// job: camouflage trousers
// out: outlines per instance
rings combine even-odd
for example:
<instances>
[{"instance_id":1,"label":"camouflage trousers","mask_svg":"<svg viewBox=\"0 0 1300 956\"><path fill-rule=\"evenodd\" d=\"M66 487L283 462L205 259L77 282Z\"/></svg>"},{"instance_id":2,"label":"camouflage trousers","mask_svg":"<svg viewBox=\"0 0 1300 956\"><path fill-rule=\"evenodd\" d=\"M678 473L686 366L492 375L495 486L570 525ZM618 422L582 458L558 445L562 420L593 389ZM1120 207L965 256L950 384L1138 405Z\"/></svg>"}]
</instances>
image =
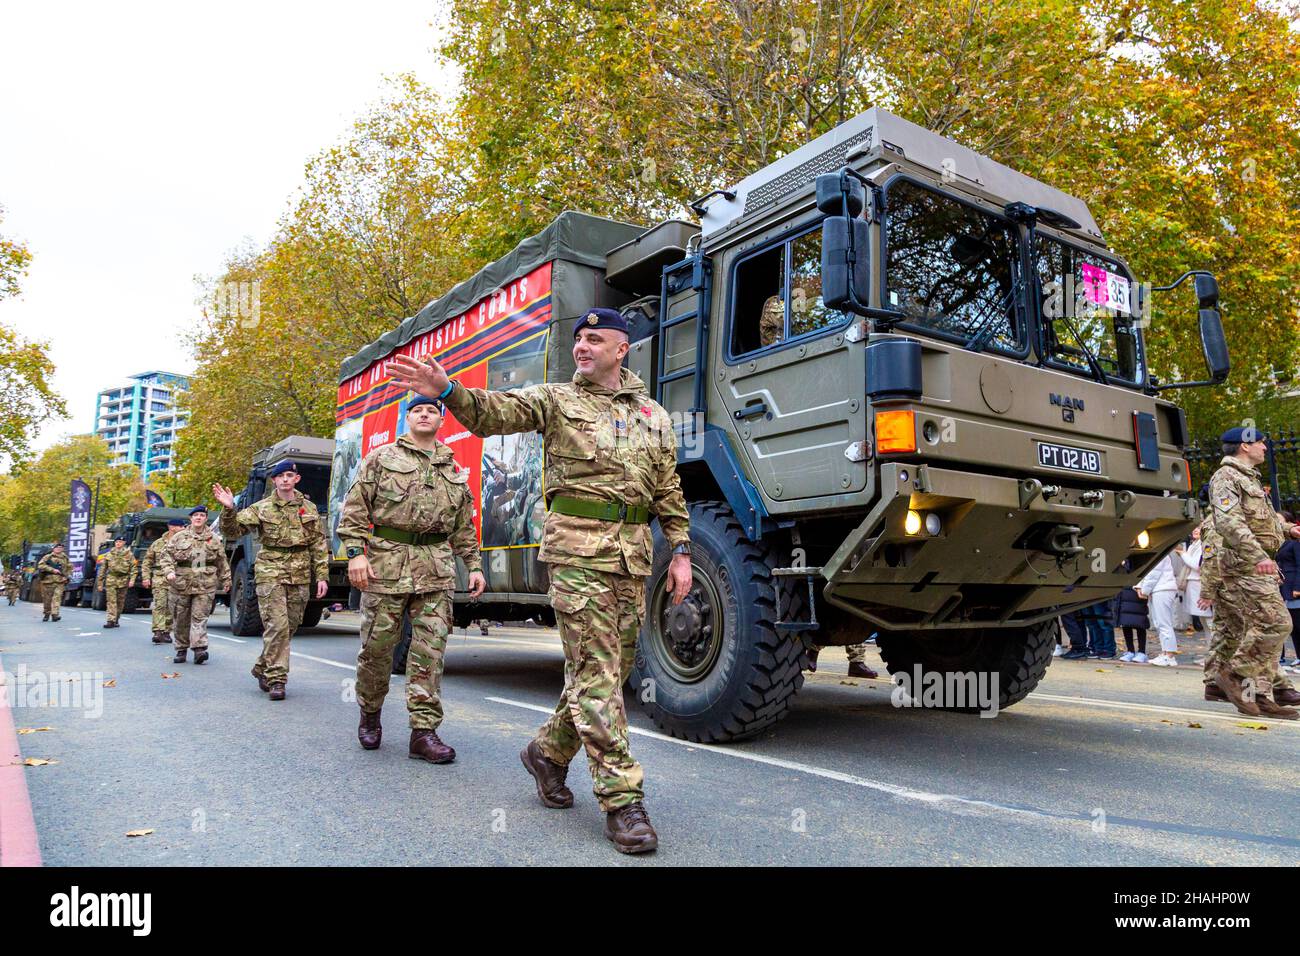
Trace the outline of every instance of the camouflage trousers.
<instances>
[{"instance_id":1,"label":"camouflage trousers","mask_svg":"<svg viewBox=\"0 0 1300 956\"><path fill-rule=\"evenodd\" d=\"M866 659L866 643L860 643L853 645L848 645L844 647L849 663L864 663ZM820 645L813 645L814 651L818 653L825 648Z\"/></svg>"},{"instance_id":2,"label":"camouflage trousers","mask_svg":"<svg viewBox=\"0 0 1300 956\"><path fill-rule=\"evenodd\" d=\"M19 594L19 587L16 585L10 585L5 587L5 596L9 604L13 604L17 601Z\"/></svg>"},{"instance_id":3,"label":"camouflage trousers","mask_svg":"<svg viewBox=\"0 0 1300 956\"><path fill-rule=\"evenodd\" d=\"M290 661L290 645L292 637L301 624L308 599L309 585L269 583L256 584L259 611L263 624L263 649L254 667L254 672L264 677L268 684L282 684L287 681Z\"/></svg>"},{"instance_id":4,"label":"camouflage trousers","mask_svg":"<svg viewBox=\"0 0 1300 956\"><path fill-rule=\"evenodd\" d=\"M602 810L609 811L643 800L643 770L630 754L623 686L633 663L638 635L645 613L644 578L552 564L549 595L561 635L565 657L565 685L553 716L538 730L537 743L547 758L566 767L581 748L586 750L594 791Z\"/></svg>"},{"instance_id":5,"label":"camouflage trousers","mask_svg":"<svg viewBox=\"0 0 1300 956\"><path fill-rule=\"evenodd\" d=\"M410 617L412 633L406 668L406 702L412 730L437 730L444 717L440 691L445 646L452 623L452 590L416 594L382 594L366 591L361 596L361 646L357 660L356 692L358 704L363 711L371 713L381 710L389 687L394 651L401 637L403 619Z\"/></svg>"},{"instance_id":6,"label":"camouflage trousers","mask_svg":"<svg viewBox=\"0 0 1300 956\"><path fill-rule=\"evenodd\" d=\"M40 586L44 614L58 617L65 585L63 581L43 581Z\"/></svg>"},{"instance_id":7,"label":"camouflage trousers","mask_svg":"<svg viewBox=\"0 0 1300 956\"><path fill-rule=\"evenodd\" d=\"M117 623L124 610L129 585L110 582L105 582L104 587L107 617L107 623Z\"/></svg>"},{"instance_id":8,"label":"camouflage trousers","mask_svg":"<svg viewBox=\"0 0 1300 956\"><path fill-rule=\"evenodd\" d=\"M197 594L170 594L171 606L174 628L174 646L178 652L192 647L194 650L206 649L208 645L207 620L212 611L215 597L214 591Z\"/></svg>"},{"instance_id":9,"label":"camouflage trousers","mask_svg":"<svg viewBox=\"0 0 1300 956\"><path fill-rule=\"evenodd\" d=\"M1291 631L1292 623L1274 575L1250 574L1224 578L1218 588L1215 606L1217 629L1215 642L1207 656L1206 669L1215 661L1215 667L1253 683L1257 694L1271 696L1271 689L1284 689L1291 686L1278 667L1282 648Z\"/></svg>"},{"instance_id":10,"label":"camouflage trousers","mask_svg":"<svg viewBox=\"0 0 1300 956\"><path fill-rule=\"evenodd\" d=\"M152 588L151 621L151 628L154 633L171 633L173 621L170 593L166 585L155 581Z\"/></svg>"}]
</instances>

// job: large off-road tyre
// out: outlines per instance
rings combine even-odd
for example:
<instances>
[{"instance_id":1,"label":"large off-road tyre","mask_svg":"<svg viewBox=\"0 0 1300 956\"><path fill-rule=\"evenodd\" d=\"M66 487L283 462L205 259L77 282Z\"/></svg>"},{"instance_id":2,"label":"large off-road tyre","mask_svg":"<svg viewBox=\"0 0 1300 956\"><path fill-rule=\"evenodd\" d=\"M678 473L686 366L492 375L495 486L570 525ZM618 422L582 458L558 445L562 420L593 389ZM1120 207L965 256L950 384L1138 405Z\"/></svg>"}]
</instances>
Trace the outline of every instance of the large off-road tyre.
<instances>
[{"instance_id":1,"label":"large off-road tyre","mask_svg":"<svg viewBox=\"0 0 1300 956\"><path fill-rule=\"evenodd\" d=\"M232 573L232 580L229 603L229 614L232 634L236 636L260 636L263 632L263 624L260 616L253 574L245 558L241 558L236 564Z\"/></svg>"},{"instance_id":2,"label":"large off-road tyre","mask_svg":"<svg viewBox=\"0 0 1300 956\"><path fill-rule=\"evenodd\" d=\"M660 728L674 736L698 742L718 742L751 737L781 720L802 683L803 646L797 635L776 630L776 588L780 587L784 620L800 621L807 613L806 599L789 579L772 578L771 571L784 556L773 544L749 541L728 505L712 500L690 504L693 589L681 605L674 606L666 588L670 550L657 524L654 529L654 564L647 582L647 611L625 697L636 700Z\"/></svg>"},{"instance_id":3,"label":"large off-road tyre","mask_svg":"<svg viewBox=\"0 0 1300 956\"><path fill-rule=\"evenodd\" d=\"M930 672L945 674L987 673L997 675L998 709L1005 709L1024 699L1040 681L1050 663L1058 627L1056 618L1025 628L983 628L949 631L880 631L877 638L878 649L891 675L905 674L912 679L919 664L923 676ZM943 707L969 713L979 712L977 705Z\"/></svg>"},{"instance_id":4,"label":"large off-road tyre","mask_svg":"<svg viewBox=\"0 0 1300 956\"><path fill-rule=\"evenodd\" d=\"M304 609L304 613L300 627L303 628L311 628L316 627L319 623L326 605L318 603L308 603Z\"/></svg>"},{"instance_id":5,"label":"large off-road tyre","mask_svg":"<svg viewBox=\"0 0 1300 956\"><path fill-rule=\"evenodd\" d=\"M97 587L93 592L92 602L91 606L93 611L107 611L107 595L105 590L99 590Z\"/></svg>"}]
</instances>

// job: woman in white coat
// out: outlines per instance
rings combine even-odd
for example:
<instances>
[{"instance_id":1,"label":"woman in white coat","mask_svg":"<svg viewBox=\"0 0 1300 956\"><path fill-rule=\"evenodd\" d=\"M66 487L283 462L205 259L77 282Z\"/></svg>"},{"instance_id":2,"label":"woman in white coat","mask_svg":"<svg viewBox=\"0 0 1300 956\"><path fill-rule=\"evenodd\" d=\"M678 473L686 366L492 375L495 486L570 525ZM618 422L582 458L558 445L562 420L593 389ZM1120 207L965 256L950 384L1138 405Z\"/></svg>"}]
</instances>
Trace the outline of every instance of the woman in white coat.
<instances>
[{"instance_id":1,"label":"woman in white coat","mask_svg":"<svg viewBox=\"0 0 1300 956\"><path fill-rule=\"evenodd\" d=\"M1155 565L1136 587L1138 594L1148 600L1152 627L1157 631L1162 653L1149 662L1156 666L1175 666L1177 646L1175 627L1175 618L1179 593L1178 578L1184 563L1182 559L1183 547L1181 543L1172 552Z\"/></svg>"},{"instance_id":2,"label":"woman in white coat","mask_svg":"<svg viewBox=\"0 0 1300 956\"><path fill-rule=\"evenodd\" d=\"M1204 556L1202 543L1200 539L1200 527L1192 532L1192 543L1181 557L1188 568L1188 572L1183 599L1184 606L1190 615L1202 618L1202 624L1209 639L1213 642L1213 609L1203 609L1198 606L1201 587L1201 580L1200 566Z\"/></svg>"}]
</instances>

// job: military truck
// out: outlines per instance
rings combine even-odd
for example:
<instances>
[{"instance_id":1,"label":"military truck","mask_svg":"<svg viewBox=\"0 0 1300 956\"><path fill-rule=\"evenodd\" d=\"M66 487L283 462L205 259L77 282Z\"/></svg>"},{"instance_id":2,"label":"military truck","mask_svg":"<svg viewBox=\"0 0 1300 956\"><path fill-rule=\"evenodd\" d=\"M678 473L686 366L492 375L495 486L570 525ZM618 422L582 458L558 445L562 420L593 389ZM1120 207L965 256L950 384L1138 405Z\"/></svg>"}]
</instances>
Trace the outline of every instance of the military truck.
<instances>
[{"instance_id":1,"label":"military truck","mask_svg":"<svg viewBox=\"0 0 1300 956\"><path fill-rule=\"evenodd\" d=\"M23 572L22 583L20 587L20 600L32 603L41 603L42 599L38 581L35 574L35 570L41 559L53 549L53 543L36 543L29 545L21 566Z\"/></svg>"},{"instance_id":2,"label":"military truck","mask_svg":"<svg viewBox=\"0 0 1300 956\"><path fill-rule=\"evenodd\" d=\"M236 508L241 509L274 492L274 487L268 476L271 469L284 459L294 460L301 478L297 489L315 503L322 516L327 515L327 502L331 484L331 465L334 455L334 441L306 436L290 436L254 454L246 486L235 495ZM229 594L218 596L228 604L232 633L239 636L261 635L263 629L254 582L255 565L260 546L256 534L248 533L223 543L232 571L232 585ZM350 588L346 573L346 562L331 561L328 592L324 600L316 600L314 590L305 610L302 627L312 627L318 623L324 609L336 602L347 602ZM218 529L220 511L212 512L210 523Z\"/></svg>"},{"instance_id":3,"label":"military truck","mask_svg":"<svg viewBox=\"0 0 1300 956\"><path fill-rule=\"evenodd\" d=\"M157 507L138 512L128 513L120 516L109 526L94 550L95 560L78 587L74 589L70 584L64 603L75 604L101 611L106 610L107 592L96 590L98 566L107 552L112 549L117 538L122 537L138 563L142 561L153 542L166 533L169 519L180 518L188 522L188 509ZM151 588L145 588L137 573L126 593L124 612L128 613L151 608L153 596Z\"/></svg>"},{"instance_id":4,"label":"military truck","mask_svg":"<svg viewBox=\"0 0 1300 956\"><path fill-rule=\"evenodd\" d=\"M695 584L686 601L674 607L665 590L668 551L656 525L654 570L647 583L647 615L627 689L664 731L694 741L750 737L781 719L801 685L807 646L859 643L873 631L891 674L983 676L996 688L998 708L1025 698L1051 661L1059 614L1103 600L1134 582L1189 531L1199 514L1189 488L1186 420L1164 390L1223 382L1230 368L1213 276L1193 270L1166 286L1148 287L1109 249L1086 203L880 109L871 109L730 187L715 190L693 204L701 223L669 221L648 229L569 212L344 363L338 397L339 444L354 443L359 455L396 437L406 396L389 383L382 364L391 354L434 355L464 385L505 389L571 378L573 323L594 305L619 306L633 327L628 366L678 422L679 473L690 506ZM541 448L533 435L479 441L450 419L442 434L482 495L478 512L493 618L545 602L546 570L534 557L542 501L520 523L493 520L495 470L540 475ZM1204 381L1160 383L1145 365L1144 329L1159 322L1156 293L1182 294L1197 314L1208 371Z\"/></svg>"}]
</instances>

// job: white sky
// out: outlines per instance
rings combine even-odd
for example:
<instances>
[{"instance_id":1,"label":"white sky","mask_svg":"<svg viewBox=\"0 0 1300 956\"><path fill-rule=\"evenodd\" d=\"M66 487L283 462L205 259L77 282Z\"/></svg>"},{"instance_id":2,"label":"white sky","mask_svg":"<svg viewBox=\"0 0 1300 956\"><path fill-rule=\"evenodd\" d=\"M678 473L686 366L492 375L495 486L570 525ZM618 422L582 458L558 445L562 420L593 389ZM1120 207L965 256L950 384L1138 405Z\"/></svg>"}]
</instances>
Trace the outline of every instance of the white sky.
<instances>
[{"instance_id":1,"label":"white sky","mask_svg":"<svg viewBox=\"0 0 1300 956\"><path fill-rule=\"evenodd\" d=\"M0 3L0 205L6 210L0 234L25 241L34 258L19 297L0 303L0 319L27 337L47 339L57 368L54 384L69 404L69 419L48 424L36 441L38 449L93 427L95 394L135 373L157 369L188 373L194 365L180 338L197 314L195 276L219 272L225 253L247 239L264 243L300 183L305 160L346 133L353 119L381 94L383 76L408 71L445 90L455 79L441 72L432 55L440 13L436 0L372 0L364 5L333 0L227 0L223 4L140 3Z\"/></svg>"}]
</instances>

